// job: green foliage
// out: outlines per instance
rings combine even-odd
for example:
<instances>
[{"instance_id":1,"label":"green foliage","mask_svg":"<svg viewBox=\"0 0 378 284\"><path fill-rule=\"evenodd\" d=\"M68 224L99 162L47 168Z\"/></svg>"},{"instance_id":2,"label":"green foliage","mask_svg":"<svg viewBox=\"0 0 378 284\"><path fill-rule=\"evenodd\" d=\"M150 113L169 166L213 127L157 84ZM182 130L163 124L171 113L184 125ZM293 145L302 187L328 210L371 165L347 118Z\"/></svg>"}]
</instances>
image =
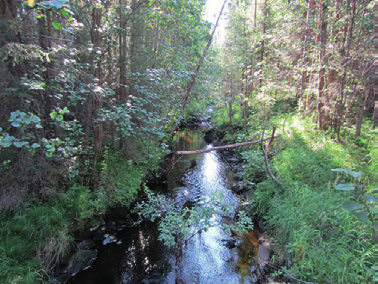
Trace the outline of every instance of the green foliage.
<instances>
[{"instance_id":1,"label":"green foliage","mask_svg":"<svg viewBox=\"0 0 378 284\"><path fill-rule=\"evenodd\" d=\"M179 242L183 242L189 239L202 230L207 231L205 230L215 225L210 219L215 214L219 214L222 212L223 216L232 216L232 210L230 211L227 203L219 207L223 200L223 196L219 194L215 194L202 203L207 205L205 206L201 205L201 202L191 208L183 208L173 200L162 195L156 194L147 189L148 201L137 204L134 211L139 213L146 218L153 222L156 220L158 221L158 228L160 232L159 239L163 241L166 245L173 245ZM235 226L234 230L242 232L253 228L252 219L247 215L245 211L239 211L239 219Z\"/></svg>"},{"instance_id":2,"label":"green foliage","mask_svg":"<svg viewBox=\"0 0 378 284\"><path fill-rule=\"evenodd\" d=\"M0 219L0 266L4 269L0 269L0 282L5 283L34 283L40 280L40 276L37 272L41 266L44 267L45 271L49 271L65 256L68 251L71 240L67 233L68 231L68 224L65 215L66 210L58 206L38 206L27 207L18 211L14 214L3 214Z\"/></svg>"},{"instance_id":3,"label":"green foliage","mask_svg":"<svg viewBox=\"0 0 378 284\"><path fill-rule=\"evenodd\" d=\"M159 239L163 241L167 245L172 245L179 241L183 241L187 240L196 233L201 230L207 230L210 226L210 217L213 215L215 207L210 205L205 207L197 206L191 209L182 207L177 205L174 200L167 198L163 195L159 195L147 190L146 192L148 196L148 201L138 204L134 210L153 222L158 219L158 227L160 232Z\"/></svg>"},{"instance_id":4,"label":"green foliage","mask_svg":"<svg viewBox=\"0 0 378 284\"><path fill-rule=\"evenodd\" d=\"M129 160L122 156L120 152L116 153L110 154L105 158L103 165L102 174L103 175L100 187L95 197L95 202L100 212L109 207L122 206L129 206L136 198L143 183L144 174L144 169L134 164L133 160Z\"/></svg>"},{"instance_id":5,"label":"green foliage","mask_svg":"<svg viewBox=\"0 0 378 284\"><path fill-rule=\"evenodd\" d=\"M375 203L375 197L372 195L373 191L368 191L364 183L364 179L361 178L361 172L355 172L348 169L333 169L331 170L338 173L343 173L353 178L353 182L346 184L336 184L334 189L344 191L350 196L348 197L352 200L348 200L343 203L343 207L348 210L352 212L357 216L359 220L369 224L374 232L374 218L373 207Z\"/></svg>"},{"instance_id":6,"label":"green foliage","mask_svg":"<svg viewBox=\"0 0 378 284\"><path fill-rule=\"evenodd\" d=\"M365 283L373 275L370 269L373 250L369 242L370 238L369 230L349 214L349 212L343 209L341 196L337 194L332 190L314 191L310 188L299 184L290 193L275 197L272 202L269 214L271 216L268 220L269 224L275 228L276 237L279 243L286 246L291 267L290 273L301 279L313 282L326 283Z\"/></svg>"},{"instance_id":7,"label":"green foliage","mask_svg":"<svg viewBox=\"0 0 378 284\"><path fill-rule=\"evenodd\" d=\"M242 157L244 162L243 166L244 172L244 179L255 183L259 183L266 179L267 177L265 162L263 152L259 149L255 149L257 150L251 150L243 151L241 154Z\"/></svg>"},{"instance_id":8,"label":"green foliage","mask_svg":"<svg viewBox=\"0 0 378 284\"><path fill-rule=\"evenodd\" d=\"M306 122L296 119L289 122L290 130L275 140L274 146L280 145L279 149L275 148L275 155L270 157L270 161L280 180L284 182L284 188L279 188L269 179L257 184L256 189L253 193L253 209L266 220L268 225L272 228L277 244L276 250L278 254L272 259L278 264L287 266L290 274L301 280L322 283L371 283L373 275L373 248L371 240L375 233L372 216L374 198L372 190L365 186L369 181L359 172L347 169L356 165L355 161L359 161L361 150L356 151L354 145L334 143L327 135L317 132ZM251 149L243 156L250 157ZM335 181L335 171L337 176Z\"/></svg>"},{"instance_id":9,"label":"green foliage","mask_svg":"<svg viewBox=\"0 0 378 284\"><path fill-rule=\"evenodd\" d=\"M327 185L330 180L330 173L331 169L337 166L332 159L327 148L313 150L305 143L294 139L289 142L293 144L289 148L281 152L277 158L278 162L274 164L281 178L289 181L302 180L309 184L312 184L314 188L320 188Z\"/></svg>"},{"instance_id":10,"label":"green foliage","mask_svg":"<svg viewBox=\"0 0 378 284\"><path fill-rule=\"evenodd\" d=\"M63 201L65 205L69 210L68 211L72 220L74 220L79 224L83 224L83 222L87 222L89 218L94 217L95 213L95 208L93 200L94 198L94 194L87 186L83 186L75 184L67 191L66 196Z\"/></svg>"}]
</instances>

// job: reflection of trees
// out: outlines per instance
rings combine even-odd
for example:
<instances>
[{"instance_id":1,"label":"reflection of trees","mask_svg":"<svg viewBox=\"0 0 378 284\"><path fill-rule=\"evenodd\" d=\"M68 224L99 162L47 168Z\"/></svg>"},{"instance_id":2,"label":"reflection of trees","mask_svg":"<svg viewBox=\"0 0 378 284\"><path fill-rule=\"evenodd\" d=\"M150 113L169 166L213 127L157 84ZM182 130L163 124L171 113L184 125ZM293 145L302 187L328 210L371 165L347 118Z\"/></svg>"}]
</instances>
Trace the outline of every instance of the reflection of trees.
<instances>
[{"instance_id":1,"label":"reflection of trees","mask_svg":"<svg viewBox=\"0 0 378 284\"><path fill-rule=\"evenodd\" d=\"M165 275L170 269L170 265L169 260L171 255L171 251L166 249L158 239L158 232L156 226L151 223L145 225L131 235L130 245L125 252L121 264L120 270L121 274L119 276L123 279L119 279L117 283L141 283L142 280L153 278L157 278L156 280L162 281L166 275Z\"/></svg>"}]
</instances>

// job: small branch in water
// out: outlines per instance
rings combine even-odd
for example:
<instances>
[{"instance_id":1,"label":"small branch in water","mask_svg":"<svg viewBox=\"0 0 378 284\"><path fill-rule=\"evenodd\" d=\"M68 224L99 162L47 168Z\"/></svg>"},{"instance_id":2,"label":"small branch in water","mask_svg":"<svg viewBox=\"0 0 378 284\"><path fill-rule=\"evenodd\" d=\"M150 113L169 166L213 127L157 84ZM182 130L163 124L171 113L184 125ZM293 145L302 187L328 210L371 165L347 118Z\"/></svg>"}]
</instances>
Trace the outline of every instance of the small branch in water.
<instances>
[{"instance_id":1,"label":"small branch in water","mask_svg":"<svg viewBox=\"0 0 378 284\"><path fill-rule=\"evenodd\" d=\"M275 131L276 131L276 126L274 125L272 133L272 135L270 138L270 140L267 146L264 145L263 140L264 142L265 127L265 125L263 130L261 139L260 139L265 162L267 170L269 175L272 179L277 185L282 186L282 185L277 179L272 172L269 165L268 155L268 151L272 143L273 143Z\"/></svg>"}]
</instances>

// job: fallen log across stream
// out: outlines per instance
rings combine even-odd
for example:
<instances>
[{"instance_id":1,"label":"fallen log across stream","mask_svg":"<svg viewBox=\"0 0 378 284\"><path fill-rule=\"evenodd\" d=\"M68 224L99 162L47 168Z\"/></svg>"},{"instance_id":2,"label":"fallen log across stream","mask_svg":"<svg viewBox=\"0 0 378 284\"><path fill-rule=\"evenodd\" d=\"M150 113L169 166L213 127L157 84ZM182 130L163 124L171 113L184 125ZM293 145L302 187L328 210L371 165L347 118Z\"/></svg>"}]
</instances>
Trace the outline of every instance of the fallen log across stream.
<instances>
[{"instance_id":1,"label":"fallen log across stream","mask_svg":"<svg viewBox=\"0 0 378 284\"><path fill-rule=\"evenodd\" d=\"M177 155L183 155L196 154L200 154L218 150L233 148L237 147L244 146L261 143L262 142L271 139L271 137L268 137L266 138L253 141L244 142L227 145L222 146L218 146L206 149L189 151L175 151L174 154Z\"/></svg>"},{"instance_id":2,"label":"fallen log across stream","mask_svg":"<svg viewBox=\"0 0 378 284\"><path fill-rule=\"evenodd\" d=\"M264 136L266 125L263 130L262 137L258 140L251 141L232 144L228 145L212 147L207 149L187 151L176 151L172 153L172 157L169 166L166 170L165 175L168 175L172 169L175 163L177 155L182 155L201 154L213 151L226 149L233 148L261 143L267 170L269 175L272 179L277 185L282 186L282 185L276 178L271 171L269 166L269 162L267 153L275 137L276 126L274 125L271 137L264 138ZM269 140L269 142L266 147L263 142Z\"/></svg>"}]
</instances>

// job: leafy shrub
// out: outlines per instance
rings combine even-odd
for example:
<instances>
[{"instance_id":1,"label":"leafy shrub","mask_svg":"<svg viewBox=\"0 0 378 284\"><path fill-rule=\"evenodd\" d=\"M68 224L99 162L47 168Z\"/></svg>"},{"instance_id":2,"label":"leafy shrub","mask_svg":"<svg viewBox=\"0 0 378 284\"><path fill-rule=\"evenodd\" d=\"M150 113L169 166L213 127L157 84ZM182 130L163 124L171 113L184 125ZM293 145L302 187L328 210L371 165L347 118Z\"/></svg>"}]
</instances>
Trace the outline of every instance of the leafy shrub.
<instances>
[{"instance_id":1,"label":"leafy shrub","mask_svg":"<svg viewBox=\"0 0 378 284\"><path fill-rule=\"evenodd\" d=\"M88 188L90 187L74 184L67 192L67 196L65 200L65 206L69 209L68 212L70 216L73 220L76 220L79 224L86 221L90 218L95 214L95 208L93 200L94 198L94 193Z\"/></svg>"},{"instance_id":2,"label":"leafy shrub","mask_svg":"<svg viewBox=\"0 0 378 284\"><path fill-rule=\"evenodd\" d=\"M214 226L214 221L211 221L211 217L215 214L226 216L233 216L233 205L223 200L223 194L213 194L211 198L205 198L197 204L190 208L186 207L184 208L173 200L162 195L155 194L149 190L145 190L148 196L148 201L136 205L135 212L139 213L144 217L153 222L156 220L158 221L159 239L163 241L165 245L173 245L188 240L201 231L207 231L210 227ZM252 220L245 211L239 211L239 219L234 225L233 229L240 232L244 232L253 228L253 224Z\"/></svg>"},{"instance_id":3,"label":"leafy shrub","mask_svg":"<svg viewBox=\"0 0 378 284\"><path fill-rule=\"evenodd\" d=\"M266 179L267 177L264 156L261 150L255 149L257 150L250 150L242 152L242 157L244 162L245 162L243 166L245 175L244 174L244 179L251 181L255 183L259 183Z\"/></svg>"},{"instance_id":4,"label":"leafy shrub","mask_svg":"<svg viewBox=\"0 0 378 284\"><path fill-rule=\"evenodd\" d=\"M107 156L104 163L102 183L99 189L95 194L96 203L99 208L103 208L119 206L129 206L136 198L140 190L144 176L144 168L136 165L130 160L123 158L121 153L119 152Z\"/></svg>"}]
</instances>

